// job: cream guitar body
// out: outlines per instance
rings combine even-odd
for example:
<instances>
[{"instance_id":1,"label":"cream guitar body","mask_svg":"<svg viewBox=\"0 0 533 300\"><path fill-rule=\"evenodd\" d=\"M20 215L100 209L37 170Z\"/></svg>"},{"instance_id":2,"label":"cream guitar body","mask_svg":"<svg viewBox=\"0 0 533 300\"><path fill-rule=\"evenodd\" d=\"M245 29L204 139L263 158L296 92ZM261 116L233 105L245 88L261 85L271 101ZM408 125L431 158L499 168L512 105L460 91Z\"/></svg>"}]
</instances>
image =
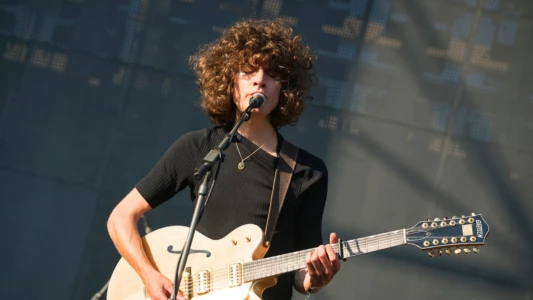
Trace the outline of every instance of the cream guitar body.
<instances>
[{"instance_id":1,"label":"cream guitar body","mask_svg":"<svg viewBox=\"0 0 533 300\"><path fill-rule=\"evenodd\" d=\"M255 300L260 299L264 290L276 284L278 275L306 268L305 257L313 248L267 258L263 258L267 250L263 245L263 232L258 226L249 224L241 226L220 240L212 240L197 232L195 234L181 283L180 289L188 299L201 300L241 300L246 299ZM410 244L428 252L429 257L445 254L478 253L489 231L489 227L480 214L467 216L421 221L413 227L337 243L331 246L340 258L344 259L405 244ZM173 281L181 251L188 233L188 227L170 226L152 232L144 237L142 241L146 253L152 264L166 277ZM122 258L117 264L109 282L107 300L145 300L149 298L141 279L129 264Z\"/></svg>"},{"instance_id":2,"label":"cream guitar body","mask_svg":"<svg viewBox=\"0 0 533 300\"><path fill-rule=\"evenodd\" d=\"M262 291L278 282L275 277L252 282L242 283L242 264L263 257L267 249L262 246L262 232L260 228L254 225L245 225L238 228L220 240L211 240L200 233L196 232L194 238L186 265L192 267L184 275L179 289L190 299L204 300L235 299L261 299ZM153 265L164 275L173 282L177 265L183 245L188 233L188 228L180 226L170 226L152 232L143 238L143 245L146 252ZM110 280L107 295L107 300L144 300L149 298L142 281L132 267L122 258L115 268ZM232 270L237 273L231 275Z\"/></svg>"}]
</instances>

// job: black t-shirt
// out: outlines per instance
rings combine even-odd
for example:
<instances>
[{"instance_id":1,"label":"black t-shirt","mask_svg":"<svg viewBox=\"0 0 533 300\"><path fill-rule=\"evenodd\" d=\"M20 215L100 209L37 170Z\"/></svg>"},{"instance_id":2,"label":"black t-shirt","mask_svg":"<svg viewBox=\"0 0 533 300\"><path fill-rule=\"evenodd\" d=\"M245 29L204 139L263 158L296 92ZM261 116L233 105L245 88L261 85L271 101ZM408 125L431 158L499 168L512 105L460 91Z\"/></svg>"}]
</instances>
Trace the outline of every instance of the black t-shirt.
<instances>
[{"instance_id":1,"label":"black t-shirt","mask_svg":"<svg viewBox=\"0 0 533 300\"><path fill-rule=\"evenodd\" d=\"M201 233L212 239L220 239L238 227L245 224L254 224L265 230L271 196L273 179L279 159L260 149L246 160L244 170L240 170L236 167L241 160L235 144L231 144L224 152L224 160L220 168L216 183L197 229ZM328 175L326 167L322 160L300 148L294 173L283 206L279 215L270 248L267 253L266 257L312 248L322 244L321 232L322 216L327 194ZM219 126L187 133L174 142L150 172L136 184L136 188L151 206L155 208L171 198L188 185L192 202L195 202L201 181L194 179L194 170L209 151L218 145L228 132ZM278 276L278 284L264 291L263 299L291 299L294 274L290 273ZM239 149L244 159L259 147L239 134ZM282 136L278 133L278 153L283 140Z\"/></svg>"}]
</instances>

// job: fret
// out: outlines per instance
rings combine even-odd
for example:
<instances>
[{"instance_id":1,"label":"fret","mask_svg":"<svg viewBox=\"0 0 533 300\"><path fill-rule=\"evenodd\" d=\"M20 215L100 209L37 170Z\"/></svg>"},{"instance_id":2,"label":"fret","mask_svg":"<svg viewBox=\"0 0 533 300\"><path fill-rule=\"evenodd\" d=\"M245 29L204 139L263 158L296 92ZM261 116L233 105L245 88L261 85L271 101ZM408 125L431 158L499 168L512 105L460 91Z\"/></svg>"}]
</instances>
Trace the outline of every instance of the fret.
<instances>
[{"instance_id":1,"label":"fret","mask_svg":"<svg viewBox=\"0 0 533 300\"><path fill-rule=\"evenodd\" d=\"M246 282L290 272L305 268L306 266L305 260L306 254L315 249L308 249L291 253L258 260L245 263L243 267L243 276L244 282ZM347 258L405 244L405 230L397 230L390 232L343 242L343 257ZM339 245L337 244L331 246L335 252L339 253Z\"/></svg>"}]
</instances>

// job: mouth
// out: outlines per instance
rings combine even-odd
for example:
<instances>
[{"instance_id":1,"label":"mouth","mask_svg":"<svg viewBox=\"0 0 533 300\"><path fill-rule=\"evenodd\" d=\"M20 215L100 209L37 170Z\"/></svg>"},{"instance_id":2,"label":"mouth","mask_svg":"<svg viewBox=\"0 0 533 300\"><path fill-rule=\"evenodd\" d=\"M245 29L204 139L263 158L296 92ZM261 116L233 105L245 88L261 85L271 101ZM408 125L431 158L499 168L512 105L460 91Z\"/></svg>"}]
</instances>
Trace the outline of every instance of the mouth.
<instances>
[{"instance_id":1,"label":"mouth","mask_svg":"<svg viewBox=\"0 0 533 300\"><path fill-rule=\"evenodd\" d=\"M262 92L255 92L247 95L247 99L251 99L255 94L261 94L266 98L264 99L268 100L268 97Z\"/></svg>"}]
</instances>

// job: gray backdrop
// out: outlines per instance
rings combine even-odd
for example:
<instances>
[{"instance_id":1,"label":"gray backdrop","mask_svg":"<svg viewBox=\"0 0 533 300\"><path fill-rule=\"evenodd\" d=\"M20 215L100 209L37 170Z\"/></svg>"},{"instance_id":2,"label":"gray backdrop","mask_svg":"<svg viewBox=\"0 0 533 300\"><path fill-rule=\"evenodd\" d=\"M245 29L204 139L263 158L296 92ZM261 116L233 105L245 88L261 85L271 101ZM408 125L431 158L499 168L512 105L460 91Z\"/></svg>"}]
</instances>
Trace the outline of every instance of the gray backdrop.
<instances>
[{"instance_id":1,"label":"gray backdrop","mask_svg":"<svg viewBox=\"0 0 533 300\"><path fill-rule=\"evenodd\" d=\"M533 2L526 0L334 0L324 1L280 0L153 0L0 0L0 227L3 231L0 291L4 299L88 299L106 283L119 257L107 235L105 224L111 209L153 165L171 143L183 133L210 125L197 105L198 93L186 59L201 45L218 37L221 29L244 17L281 17L291 24L318 55L317 69L321 84L312 91L315 97L297 125L283 130L285 136L327 161L331 181L324 226L324 239L331 230L348 239L409 227L424 219L481 212L492 230L480 254L430 258L415 247L402 246L347 260L334 282L311 299L533 299L533 264L528 255L532 246L533 178L533 27ZM173 224L189 225L192 208L186 192L159 209L146 214L153 230Z\"/></svg>"}]
</instances>

